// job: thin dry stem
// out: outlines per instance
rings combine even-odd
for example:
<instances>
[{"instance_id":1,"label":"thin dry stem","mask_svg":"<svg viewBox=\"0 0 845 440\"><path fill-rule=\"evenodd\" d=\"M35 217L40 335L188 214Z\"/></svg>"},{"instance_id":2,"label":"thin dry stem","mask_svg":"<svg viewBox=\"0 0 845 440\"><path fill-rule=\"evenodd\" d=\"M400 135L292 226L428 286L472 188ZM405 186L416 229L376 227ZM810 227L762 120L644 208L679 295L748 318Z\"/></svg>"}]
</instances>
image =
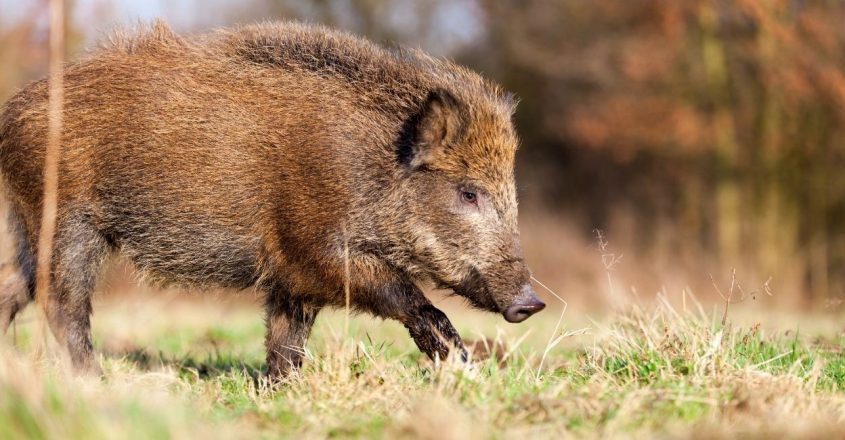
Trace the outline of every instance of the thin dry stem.
<instances>
[{"instance_id":1,"label":"thin dry stem","mask_svg":"<svg viewBox=\"0 0 845 440\"><path fill-rule=\"evenodd\" d=\"M756 299L756 295L761 291L768 296L773 296L773 292L770 286L771 276L763 283L761 287L750 292L745 292L738 280L736 276L736 269L733 267L731 274L731 281L727 296L723 294L712 274L709 274L712 284L717 293L723 301L725 305L723 312L721 323L724 326L727 322L727 318L730 305L743 302L748 298ZM734 301L733 295L735 290L739 290L740 297Z\"/></svg>"},{"instance_id":2,"label":"thin dry stem","mask_svg":"<svg viewBox=\"0 0 845 440\"><path fill-rule=\"evenodd\" d=\"M614 269L616 265L620 263L623 257L621 254L617 255L609 250L609 244L603 232L599 229L593 229L595 234L605 272L608 285L608 299L610 304L618 310L623 308L625 301L620 295L617 295L611 273Z\"/></svg>"},{"instance_id":3,"label":"thin dry stem","mask_svg":"<svg viewBox=\"0 0 845 440\"><path fill-rule=\"evenodd\" d=\"M344 239L344 283L345 307L344 332L344 337L348 337L349 333L349 325L351 301L350 282L351 271L350 266L350 259L348 239L345 226L343 231Z\"/></svg>"},{"instance_id":4,"label":"thin dry stem","mask_svg":"<svg viewBox=\"0 0 845 440\"><path fill-rule=\"evenodd\" d=\"M568 304L562 297L536 278L532 276L531 279L559 300L563 305L562 311L543 352L540 363L538 367L536 377L539 378L543 370L544 365L551 350L556 346L564 339L573 335L580 334L585 330L574 332L565 332L559 335L559 331L568 308Z\"/></svg>"},{"instance_id":5,"label":"thin dry stem","mask_svg":"<svg viewBox=\"0 0 845 440\"><path fill-rule=\"evenodd\" d=\"M58 178L63 120L64 94L63 72L64 40L64 7L63 0L49 0L50 20L49 43L50 47L48 91L48 128L43 175L43 187L42 216L37 249L35 299L46 317L48 313L48 298L50 291L51 265L57 211L58 185ZM41 349L46 350L48 346L47 339L46 321L42 320L38 328L40 335L33 339L41 342Z\"/></svg>"},{"instance_id":6,"label":"thin dry stem","mask_svg":"<svg viewBox=\"0 0 845 440\"><path fill-rule=\"evenodd\" d=\"M44 170L43 206L41 227L39 236L36 289L36 299L44 308L50 280L50 264L52 257L53 238L55 230L57 206L58 172L62 128L63 96L63 75L62 71L64 40L64 13L62 0L50 0L50 40L48 122L48 131Z\"/></svg>"}]
</instances>

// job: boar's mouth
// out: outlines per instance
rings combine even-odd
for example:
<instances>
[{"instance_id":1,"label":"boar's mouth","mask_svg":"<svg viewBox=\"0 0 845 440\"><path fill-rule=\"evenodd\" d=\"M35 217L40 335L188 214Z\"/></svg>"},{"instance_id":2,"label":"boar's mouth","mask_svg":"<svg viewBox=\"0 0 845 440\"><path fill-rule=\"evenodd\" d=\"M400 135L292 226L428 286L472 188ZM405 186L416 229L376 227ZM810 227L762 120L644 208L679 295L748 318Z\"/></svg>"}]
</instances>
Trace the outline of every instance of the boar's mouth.
<instances>
[{"instance_id":1,"label":"boar's mouth","mask_svg":"<svg viewBox=\"0 0 845 440\"><path fill-rule=\"evenodd\" d=\"M463 278L459 284L455 285L445 285L449 288L456 294L469 300L474 307L485 310L495 312L500 312L500 307L493 298L489 284L486 279L476 267L470 269L469 274Z\"/></svg>"}]
</instances>

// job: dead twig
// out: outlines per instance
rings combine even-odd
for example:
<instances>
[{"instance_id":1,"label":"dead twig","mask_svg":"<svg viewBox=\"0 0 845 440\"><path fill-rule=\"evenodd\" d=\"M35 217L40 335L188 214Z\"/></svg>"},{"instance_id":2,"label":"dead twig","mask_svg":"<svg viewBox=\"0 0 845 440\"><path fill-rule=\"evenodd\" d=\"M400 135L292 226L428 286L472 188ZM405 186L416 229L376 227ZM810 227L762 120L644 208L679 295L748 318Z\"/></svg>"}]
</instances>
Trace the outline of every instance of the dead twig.
<instances>
[{"instance_id":1,"label":"dead twig","mask_svg":"<svg viewBox=\"0 0 845 440\"><path fill-rule=\"evenodd\" d=\"M723 327L726 323L730 305L740 303L749 298L756 299L757 294L762 292L769 296L774 296L770 284L772 277L770 277L763 283L761 287L750 292L745 292L738 280L736 276L736 269L732 267L730 287L726 296L722 291L711 273L709 275L712 283L717 293L725 303L721 323ZM734 292L739 291L740 297L734 301Z\"/></svg>"}]
</instances>

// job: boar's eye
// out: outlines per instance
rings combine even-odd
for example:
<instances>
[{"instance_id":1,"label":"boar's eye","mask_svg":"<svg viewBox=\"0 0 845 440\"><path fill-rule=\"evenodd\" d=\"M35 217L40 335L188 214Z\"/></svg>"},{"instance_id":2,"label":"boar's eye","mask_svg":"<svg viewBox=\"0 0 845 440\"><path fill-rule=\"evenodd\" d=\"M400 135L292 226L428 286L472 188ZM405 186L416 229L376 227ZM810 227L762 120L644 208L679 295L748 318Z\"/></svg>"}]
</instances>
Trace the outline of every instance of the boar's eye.
<instances>
[{"instance_id":1,"label":"boar's eye","mask_svg":"<svg viewBox=\"0 0 845 440\"><path fill-rule=\"evenodd\" d=\"M478 201L478 198L476 193L472 191L465 190L461 190L461 200L465 203L476 205L477 205Z\"/></svg>"}]
</instances>

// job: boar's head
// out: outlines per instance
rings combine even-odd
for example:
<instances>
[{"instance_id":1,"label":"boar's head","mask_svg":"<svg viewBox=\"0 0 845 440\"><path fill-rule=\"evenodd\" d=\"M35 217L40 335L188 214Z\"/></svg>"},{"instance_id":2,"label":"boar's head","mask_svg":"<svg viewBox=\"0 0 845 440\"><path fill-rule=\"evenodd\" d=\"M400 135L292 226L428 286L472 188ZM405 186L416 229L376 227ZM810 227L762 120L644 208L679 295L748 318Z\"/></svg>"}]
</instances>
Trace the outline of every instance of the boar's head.
<instances>
[{"instance_id":1,"label":"boar's head","mask_svg":"<svg viewBox=\"0 0 845 440\"><path fill-rule=\"evenodd\" d=\"M428 94L417 113L405 122L406 138L399 150L399 159L404 169L401 196L408 216L405 241L409 243L411 259L416 267L440 287L451 289L478 308L502 314L508 322L520 322L546 307L535 294L530 284L530 272L521 252L517 218L517 203L514 172L514 162L518 141L511 118L514 104L509 98L496 95L463 99L445 90L435 90Z\"/></svg>"}]
</instances>

